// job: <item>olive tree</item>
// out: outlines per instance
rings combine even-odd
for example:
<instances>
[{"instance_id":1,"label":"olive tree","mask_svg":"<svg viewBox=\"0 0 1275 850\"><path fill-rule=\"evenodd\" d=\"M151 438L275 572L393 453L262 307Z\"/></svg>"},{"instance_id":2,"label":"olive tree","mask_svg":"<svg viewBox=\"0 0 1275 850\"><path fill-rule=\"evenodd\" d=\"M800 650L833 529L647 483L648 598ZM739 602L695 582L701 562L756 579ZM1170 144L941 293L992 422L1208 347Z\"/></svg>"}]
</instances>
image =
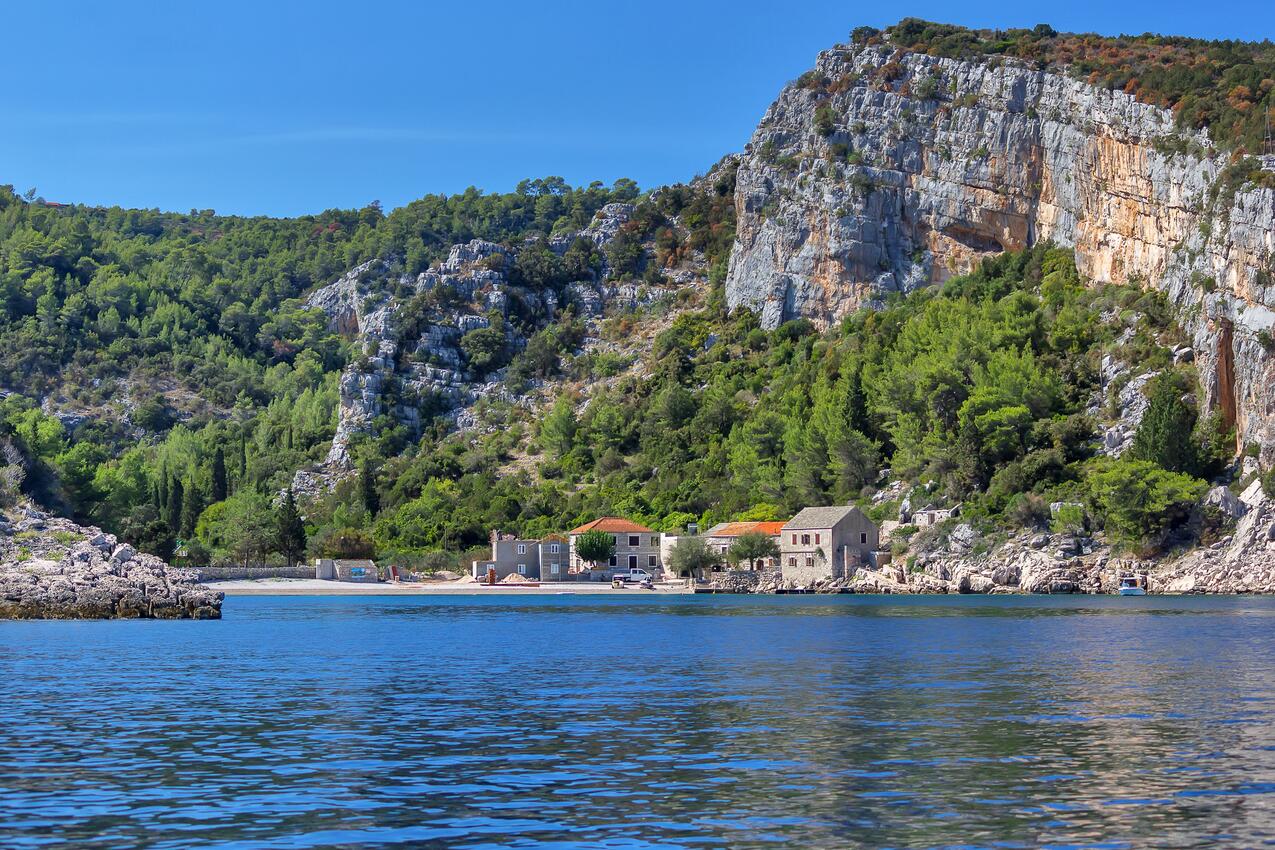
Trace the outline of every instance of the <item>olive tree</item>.
<instances>
[{"instance_id":1,"label":"olive tree","mask_svg":"<svg viewBox=\"0 0 1275 850\"><path fill-rule=\"evenodd\" d=\"M738 536L730 548L728 554L733 563L747 562L749 570L754 570L755 562L759 560L763 561L768 558L775 558L779 556L779 548L773 537L759 532L750 532Z\"/></svg>"},{"instance_id":2,"label":"olive tree","mask_svg":"<svg viewBox=\"0 0 1275 850\"><path fill-rule=\"evenodd\" d=\"M712 550L701 538L686 537L679 540L671 549L669 559L669 566L677 576L700 577L721 562L720 555Z\"/></svg>"}]
</instances>

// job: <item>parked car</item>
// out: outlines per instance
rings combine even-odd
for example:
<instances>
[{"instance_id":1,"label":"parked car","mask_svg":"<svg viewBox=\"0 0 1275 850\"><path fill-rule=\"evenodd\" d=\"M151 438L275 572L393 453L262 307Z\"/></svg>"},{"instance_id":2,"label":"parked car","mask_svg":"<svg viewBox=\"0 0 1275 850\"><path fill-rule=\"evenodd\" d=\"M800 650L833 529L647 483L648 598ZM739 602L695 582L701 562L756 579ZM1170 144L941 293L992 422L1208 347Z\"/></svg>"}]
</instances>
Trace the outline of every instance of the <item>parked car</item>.
<instances>
[{"instance_id":1,"label":"parked car","mask_svg":"<svg viewBox=\"0 0 1275 850\"><path fill-rule=\"evenodd\" d=\"M649 583L653 582L653 578L646 570L639 568L631 568L626 572L618 572L613 574L612 581L617 582Z\"/></svg>"}]
</instances>

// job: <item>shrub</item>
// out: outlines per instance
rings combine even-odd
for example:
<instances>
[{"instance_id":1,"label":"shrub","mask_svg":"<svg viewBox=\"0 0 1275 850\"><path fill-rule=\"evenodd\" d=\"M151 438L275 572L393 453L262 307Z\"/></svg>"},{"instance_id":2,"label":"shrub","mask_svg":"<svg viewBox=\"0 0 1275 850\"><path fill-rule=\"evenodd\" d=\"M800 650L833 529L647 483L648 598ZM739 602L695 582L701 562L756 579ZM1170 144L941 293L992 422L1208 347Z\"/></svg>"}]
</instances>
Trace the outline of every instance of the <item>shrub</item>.
<instances>
[{"instance_id":1,"label":"shrub","mask_svg":"<svg viewBox=\"0 0 1275 850\"><path fill-rule=\"evenodd\" d=\"M1193 506L1202 496L1206 488L1205 483L1184 474L1168 471L1150 461L1123 458L1094 467L1087 481L1091 501L1107 532L1113 541L1145 547L1158 548L1169 530L1187 518Z\"/></svg>"},{"instance_id":2,"label":"shrub","mask_svg":"<svg viewBox=\"0 0 1275 850\"><path fill-rule=\"evenodd\" d=\"M827 136L831 134L835 128L836 114L830 105L823 104L816 108L815 117L815 128L820 135Z\"/></svg>"},{"instance_id":3,"label":"shrub","mask_svg":"<svg viewBox=\"0 0 1275 850\"><path fill-rule=\"evenodd\" d=\"M1082 505L1065 504L1060 506L1057 512L1053 515L1050 526L1055 533L1066 534L1077 534L1085 530L1086 516Z\"/></svg>"},{"instance_id":4,"label":"shrub","mask_svg":"<svg viewBox=\"0 0 1275 850\"><path fill-rule=\"evenodd\" d=\"M1261 482L1264 493L1269 498L1275 499L1275 466L1273 468L1264 472L1261 476Z\"/></svg>"}]
</instances>

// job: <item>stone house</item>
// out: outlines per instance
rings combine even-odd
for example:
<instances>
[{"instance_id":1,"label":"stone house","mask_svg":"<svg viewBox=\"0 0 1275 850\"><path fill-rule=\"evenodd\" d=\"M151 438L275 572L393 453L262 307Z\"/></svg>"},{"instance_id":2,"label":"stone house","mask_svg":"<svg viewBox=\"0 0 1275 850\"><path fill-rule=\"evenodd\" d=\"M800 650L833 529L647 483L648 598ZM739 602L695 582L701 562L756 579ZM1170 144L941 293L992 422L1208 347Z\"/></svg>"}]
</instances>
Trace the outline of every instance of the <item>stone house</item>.
<instances>
[{"instance_id":1,"label":"stone house","mask_svg":"<svg viewBox=\"0 0 1275 850\"><path fill-rule=\"evenodd\" d=\"M573 573L589 572L589 564L577 555L576 545L580 535L590 531L600 531L610 534L614 541L614 553L608 564L600 565L612 570L627 570L631 568L641 568L656 576L662 569L661 548L661 534L641 525L620 517L601 517L571 530L568 534L569 542L569 570Z\"/></svg>"},{"instance_id":2,"label":"stone house","mask_svg":"<svg viewBox=\"0 0 1275 850\"><path fill-rule=\"evenodd\" d=\"M709 529L704 535L707 545L714 551L725 556L738 537L747 534L762 534L774 539L777 545L780 544L780 536L784 525L783 521L763 521L761 522L735 522L721 523ZM753 565L754 569L777 569L779 565L778 557L767 559L763 562L759 560Z\"/></svg>"},{"instance_id":3,"label":"stone house","mask_svg":"<svg viewBox=\"0 0 1275 850\"><path fill-rule=\"evenodd\" d=\"M849 577L859 566L871 563L879 545L879 529L857 506L807 507L782 526L780 546L780 569L785 579L805 586L822 579Z\"/></svg>"},{"instance_id":4,"label":"stone house","mask_svg":"<svg viewBox=\"0 0 1275 850\"><path fill-rule=\"evenodd\" d=\"M376 583L379 579L378 570L374 561L366 559L340 559L318 558L315 563L316 570L315 575L317 579L349 582L368 583Z\"/></svg>"},{"instance_id":5,"label":"stone house","mask_svg":"<svg viewBox=\"0 0 1275 850\"><path fill-rule=\"evenodd\" d=\"M539 540L539 575L542 581L556 581L566 577L569 569L569 541L567 537L559 534L551 534Z\"/></svg>"}]
</instances>

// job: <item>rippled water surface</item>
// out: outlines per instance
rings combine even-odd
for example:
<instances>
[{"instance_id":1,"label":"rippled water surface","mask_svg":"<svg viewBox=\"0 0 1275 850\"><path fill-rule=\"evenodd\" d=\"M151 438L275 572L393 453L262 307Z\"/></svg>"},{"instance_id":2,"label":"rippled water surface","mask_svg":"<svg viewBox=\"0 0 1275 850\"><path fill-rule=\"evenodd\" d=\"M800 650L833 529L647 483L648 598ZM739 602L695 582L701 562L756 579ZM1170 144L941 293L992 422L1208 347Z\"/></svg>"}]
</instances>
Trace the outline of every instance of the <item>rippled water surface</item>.
<instances>
[{"instance_id":1,"label":"rippled water surface","mask_svg":"<svg viewBox=\"0 0 1275 850\"><path fill-rule=\"evenodd\" d=\"M1125 847L1251 846L1275 840L1275 599L685 597L674 600L567 596L528 598L230 598L222 622L0 623L0 846L297 848L402 844L441 847L1088 846Z\"/></svg>"}]
</instances>

